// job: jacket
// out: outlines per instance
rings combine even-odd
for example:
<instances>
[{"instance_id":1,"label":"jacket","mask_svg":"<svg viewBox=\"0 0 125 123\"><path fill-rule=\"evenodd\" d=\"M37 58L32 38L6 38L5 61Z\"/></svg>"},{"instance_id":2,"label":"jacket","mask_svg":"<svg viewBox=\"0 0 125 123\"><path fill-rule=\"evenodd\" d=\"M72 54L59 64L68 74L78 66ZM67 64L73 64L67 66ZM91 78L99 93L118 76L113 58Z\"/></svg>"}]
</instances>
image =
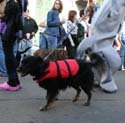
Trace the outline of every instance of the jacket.
<instances>
[{"instance_id":1,"label":"jacket","mask_svg":"<svg viewBox=\"0 0 125 123\"><path fill-rule=\"evenodd\" d=\"M54 36L59 37L60 33L59 34L59 29L60 23L59 14L57 10L52 10L48 12L47 19L47 27L45 31L44 31L46 34Z\"/></svg>"},{"instance_id":2,"label":"jacket","mask_svg":"<svg viewBox=\"0 0 125 123\"><path fill-rule=\"evenodd\" d=\"M23 4L22 0L18 0L17 1L20 7L20 11L22 12L26 12L26 11L28 4L28 0L23 0L24 1L24 5L21 4Z\"/></svg>"},{"instance_id":3,"label":"jacket","mask_svg":"<svg viewBox=\"0 0 125 123\"><path fill-rule=\"evenodd\" d=\"M13 0L9 0L6 4L5 11L4 10L5 16L2 17L2 21L5 21L6 25L6 28L2 36L2 40L6 40L7 41L11 40L15 40L16 36L16 32L22 28L22 24L21 20L20 11L19 4Z\"/></svg>"},{"instance_id":4,"label":"jacket","mask_svg":"<svg viewBox=\"0 0 125 123\"><path fill-rule=\"evenodd\" d=\"M25 34L28 33L30 33L31 34L30 38L34 37L32 35L32 32L36 32L35 33L38 31L38 27L36 21L32 18L26 19L28 18L24 18L24 24L23 29L24 37L25 39Z\"/></svg>"}]
</instances>

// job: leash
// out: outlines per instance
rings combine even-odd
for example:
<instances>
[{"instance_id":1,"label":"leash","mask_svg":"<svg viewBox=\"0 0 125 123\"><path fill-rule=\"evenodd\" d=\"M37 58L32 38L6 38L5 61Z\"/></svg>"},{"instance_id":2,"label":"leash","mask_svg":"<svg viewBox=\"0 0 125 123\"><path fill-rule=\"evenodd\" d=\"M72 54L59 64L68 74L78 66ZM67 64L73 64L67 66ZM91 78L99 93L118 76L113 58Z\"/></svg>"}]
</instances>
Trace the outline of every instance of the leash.
<instances>
[{"instance_id":1,"label":"leash","mask_svg":"<svg viewBox=\"0 0 125 123\"><path fill-rule=\"evenodd\" d=\"M57 46L58 47L62 44L65 39L66 41L66 39L71 33L75 28L77 26L74 26L64 37L60 40ZM49 57L56 49L53 49L46 57L45 56L43 60L47 60Z\"/></svg>"}]
</instances>

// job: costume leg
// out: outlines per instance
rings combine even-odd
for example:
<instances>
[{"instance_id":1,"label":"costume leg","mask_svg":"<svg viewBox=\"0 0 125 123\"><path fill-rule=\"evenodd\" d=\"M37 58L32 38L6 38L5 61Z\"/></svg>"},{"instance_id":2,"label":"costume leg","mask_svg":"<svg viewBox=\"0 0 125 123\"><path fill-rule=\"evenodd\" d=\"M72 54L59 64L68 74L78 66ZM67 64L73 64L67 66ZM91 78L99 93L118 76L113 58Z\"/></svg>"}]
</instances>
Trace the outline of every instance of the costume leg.
<instances>
[{"instance_id":1,"label":"costume leg","mask_svg":"<svg viewBox=\"0 0 125 123\"><path fill-rule=\"evenodd\" d=\"M125 17L124 10L125 12L125 1L121 0L105 0L103 5L97 13L95 14L94 19L92 25L93 25L93 29L92 36L89 37L81 42L79 46L78 45L77 53L76 57L81 59L84 54L84 51L89 47L91 47L95 52L99 52L101 51L104 55L109 65L109 69L110 71L108 76L107 77L107 82L101 82L100 85L102 89L107 91L109 92L113 92L117 90L117 87L113 79L112 75L116 72L119 67L121 63L120 57L119 56L116 51L112 48L113 41L118 32L120 31L121 27L122 24Z\"/></svg>"},{"instance_id":2,"label":"costume leg","mask_svg":"<svg viewBox=\"0 0 125 123\"><path fill-rule=\"evenodd\" d=\"M101 51L103 54L108 63L110 69L109 70L109 75L108 75L106 80L104 81L100 81L100 87L104 90L108 92L113 92L117 91L118 88L117 87L113 78L113 74L118 70L121 64L121 58L120 57L113 47L107 46L109 47L105 47L101 49Z\"/></svg>"}]
</instances>

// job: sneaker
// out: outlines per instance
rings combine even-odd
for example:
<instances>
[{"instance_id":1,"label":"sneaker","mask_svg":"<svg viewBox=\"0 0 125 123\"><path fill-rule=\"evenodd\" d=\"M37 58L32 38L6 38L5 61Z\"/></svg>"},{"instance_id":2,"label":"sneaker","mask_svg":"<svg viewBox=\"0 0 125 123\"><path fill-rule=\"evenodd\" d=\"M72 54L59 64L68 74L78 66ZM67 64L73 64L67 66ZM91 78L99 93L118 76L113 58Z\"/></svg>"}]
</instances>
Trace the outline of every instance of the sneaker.
<instances>
[{"instance_id":1,"label":"sneaker","mask_svg":"<svg viewBox=\"0 0 125 123\"><path fill-rule=\"evenodd\" d=\"M113 93L117 92L118 89L113 79L112 81L110 81L106 83L100 83L100 86L103 91L109 93Z\"/></svg>"},{"instance_id":2,"label":"sneaker","mask_svg":"<svg viewBox=\"0 0 125 123\"><path fill-rule=\"evenodd\" d=\"M2 83L4 84L0 84L0 90L15 91L17 91L21 89L22 87L20 84L14 87L10 86L7 82Z\"/></svg>"},{"instance_id":3,"label":"sneaker","mask_svg":"<svg viewBox=\"0 0 125 123\"><path fill-rule=\"evenodd\" d=\"M122 66L121 71L125 71L125 69L123 65Z\"/></svg>"}]
</instances>

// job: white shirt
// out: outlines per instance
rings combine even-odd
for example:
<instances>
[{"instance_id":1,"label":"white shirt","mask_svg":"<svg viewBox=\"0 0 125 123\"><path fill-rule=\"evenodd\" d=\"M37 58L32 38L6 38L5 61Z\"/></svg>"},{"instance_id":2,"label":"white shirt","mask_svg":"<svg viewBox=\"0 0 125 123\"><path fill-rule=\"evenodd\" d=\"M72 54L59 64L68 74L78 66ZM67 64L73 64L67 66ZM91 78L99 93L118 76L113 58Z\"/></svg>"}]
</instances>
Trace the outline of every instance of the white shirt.
<instances>
[{"instance_id":1,"label":"white shirt","mask_svg":"<svg viewBox=\"0 0 125 123\"><path fill-rule=\"evenodd\" d=\"M77 35L77 29L79 28L77 26L76 23L73 23L69 20L67 21L67 33L69 33L72 30L71 34L69 34L68 38L69 38L69 40L72 46L75 46L74 42L71 36L72 33L73 35ZM73 29L73 30L72 30Z\"/></svg>"}]
</instances>

